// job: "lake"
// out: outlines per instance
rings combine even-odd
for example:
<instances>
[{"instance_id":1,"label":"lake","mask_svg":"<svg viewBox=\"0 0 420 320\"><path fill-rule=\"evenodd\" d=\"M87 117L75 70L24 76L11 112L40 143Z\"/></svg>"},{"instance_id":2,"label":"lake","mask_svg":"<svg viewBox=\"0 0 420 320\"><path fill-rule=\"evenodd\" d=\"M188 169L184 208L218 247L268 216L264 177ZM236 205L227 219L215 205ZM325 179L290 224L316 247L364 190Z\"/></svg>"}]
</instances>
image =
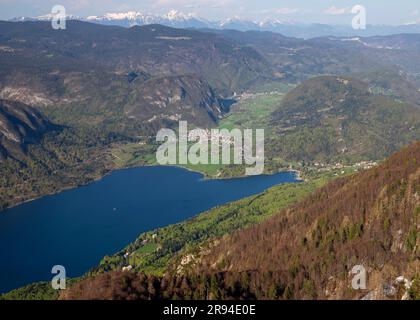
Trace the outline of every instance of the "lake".
<instances>
[{"instance_id":1,"label":"lake","mask_svg":"<svg viewBox=\"0 0 420 320\"><path fill-rule=\"evenodd\" d=\"M259 193L275 185L288 182L297 182L295 174L291 172L224 180L205 180L201 174L174 167L144 167L115 171L102 179L85 186L73 189L25 203L0 213L0 292L6 292L32 282L52 279L51 268L55 265L65 266L68 277L78 277L97 264L106 255L110 255L122 249L136 238L140 233L185 220L213 207Z\"/></svg>"}]
</instances>

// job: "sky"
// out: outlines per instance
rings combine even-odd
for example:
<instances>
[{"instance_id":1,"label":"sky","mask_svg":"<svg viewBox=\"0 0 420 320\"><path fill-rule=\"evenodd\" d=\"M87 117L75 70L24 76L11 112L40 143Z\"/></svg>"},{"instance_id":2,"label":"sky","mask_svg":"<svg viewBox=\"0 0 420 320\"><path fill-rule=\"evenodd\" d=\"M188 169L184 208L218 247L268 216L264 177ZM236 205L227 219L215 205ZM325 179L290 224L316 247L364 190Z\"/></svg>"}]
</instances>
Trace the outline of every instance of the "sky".
<instances>
[{"instance_id":1,"label":"sky","mask_svg":"<svg viewBox=\"0 0 420 320\"><path fill-rule=\"evenodd\" d=\"M191 13L210 20L221 20L233 17L260 21L266 18L274 18L297 22L335 24L350 24L352 19L351 8L356 5L362 5L366 8L367 18L367 23L376 25L380 24L397 25L416 22L420 22L420 0L358 0L354 1L348 0L210 0L82 0L0 0L0 19L5 20L19 16L27 16L32 17L46 14L51 12L51 8L55 5L63 5L66 9L66 13L83 17L94 15L100 15L110 12L140 11L145 13L164 14L171 10L175 10L185 13Z\"/></svg>"}]
</instances>

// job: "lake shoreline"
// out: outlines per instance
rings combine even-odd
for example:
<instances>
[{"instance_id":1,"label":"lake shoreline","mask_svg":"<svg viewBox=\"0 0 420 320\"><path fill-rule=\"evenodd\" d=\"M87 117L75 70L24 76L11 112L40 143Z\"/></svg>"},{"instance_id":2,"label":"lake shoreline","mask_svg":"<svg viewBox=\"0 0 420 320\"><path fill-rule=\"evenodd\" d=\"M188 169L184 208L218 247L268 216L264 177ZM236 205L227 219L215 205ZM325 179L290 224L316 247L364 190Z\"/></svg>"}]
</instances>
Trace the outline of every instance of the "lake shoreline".
<instances>
[{"instance_id":1,"label":"lake shoreline","mask_svg":"<svg viewBox=\"0 0 420 320\"><path fill-rule=\"evenodd\" d=\"M203 180L221 180L240 179L244 178L251 177L244 174L236 176L211 176L206 174L205 172L188 167L180 165L170 165L148 164L143 165L137 165L118 168L111 169L104 174L83 184L77 185L69 185L61 188L54 192L47 193L18 202L14 204L1 209L0 211L0 215L5 214L5 211L19 206L28 203L38 200L45 197L56 195L69 190L75 189L86 186L103 179L109 175L117 171L131 169L146 167L172 167L181 168L187 171L198 173L202 175ZM268 173L264 173L257 176L268 176L284 172L295 172L296 176L296 180L306 181L306 179L302 178L302 174L300 170L284 168L274 172Z\"/></svg>"}]
</instances>

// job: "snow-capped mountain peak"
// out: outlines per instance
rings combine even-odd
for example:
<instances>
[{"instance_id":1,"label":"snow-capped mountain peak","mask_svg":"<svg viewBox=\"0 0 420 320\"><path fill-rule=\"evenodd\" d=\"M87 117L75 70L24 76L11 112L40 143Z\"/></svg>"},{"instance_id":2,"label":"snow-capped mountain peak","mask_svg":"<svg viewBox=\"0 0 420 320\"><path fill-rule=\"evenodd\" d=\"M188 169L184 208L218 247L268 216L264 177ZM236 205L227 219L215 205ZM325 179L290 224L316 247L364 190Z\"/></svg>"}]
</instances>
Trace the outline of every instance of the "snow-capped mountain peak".
<instances>
[{"instance_id":1,"label":"snow-capped mountain peak","mask_svg":"<svg viewBox=\"0 0 420 320\"><path fill-rule=\"evenodd\" d=\"M193 14L185 14L175 10L171 10L171 11L164 15L160 15L146 14L141 12L131 11L127 12L111 13L107 13L101 16L89 16L85 19L89 21L107 20L109 21L116 20L128 20L132 21L136 20L147 21L153 20L154 21L164 20L179 21L185 21L193 18L196 16Z\"/></svg>"},{"instance_id":2,"label":"snow-capped mountain peak","mask_svg":"<svg viewBox=\"0 0 420 320\"><path fill-rule=\"evenodd\" d=\"M283 25L290 25L297 24L295 21L287 19L278 19L266 18L258 23L258 24L261 28L270 27L275 27Z\"/></svg>"},{"instance_id":3,"label":"snow-capped mountain peak","mask_svg":"<svg viewBox=\"0 0 420 320\"><path fill-rule=\"evenodd\" d=\"M310 38L324 36L362 36L407 33L420 33L420 21L415 21L399 26L371 26L366 30L355 31L349 27L318 24L309 24L301 23L287 19L269 17L256 21L248 20L238 16L223 20L207 20L199 17L193 13L184 13L176 10L172 10L167 13L162 15L146 13L135 11L107 13L103 15L94 15L83 18L71 15L67 15L67 20L77 20L106 25L113 25L127 27L157 24L177 28L193 28L228 29L232 29L242 31L247 31L251 30L277 32L289 37ZM10 20L15 22L34 21L49 21L54 17L50 14L34 17L17 17Z\"/></svg>"},{"instance_id":4,"label":"snow-capped mountain peak","mask_svg":"<svg viewBox=\"0 0 420 320\"><path fill-rule=\"evenodd\" d=\"M85 19L86 21L109 24L115 24L125 26L155 24L160 24L175 27L206 27L210 25L203 19L197 18L193 13L185 14L175 10L171 10L166 14L162 15L150 14L135 11L112 13L108 13L101 16L90 16Z\"/></svg>"},{"instance_id":5,"label":"snow-capped mountain peak","mask_svg":"<svg viewBox=\"0 0 420 320\"><path fill-rule=\"evenodd\" d=\"M193 17L193 15L191 14L185 14L180 12L176 10L172 10L162 17L168 18L166 19L171 20L179 20L177 21L187 20Z\"/></svg>"},{"instance_id":6,"label":"snow-capped mountain peak","mask_svg":"<svg viewBox=\"0 0 420 320\"><path fill-rule=\"evenodd\" d=\"M104 14L106 15L100 16L90 16L85 19L88 20L110 20L108 21L117 20L132 20L143 19L149 15L144 14L140 12L132 11L128 11L130 12L109 13Z\"/></svg>"}]
</instances>

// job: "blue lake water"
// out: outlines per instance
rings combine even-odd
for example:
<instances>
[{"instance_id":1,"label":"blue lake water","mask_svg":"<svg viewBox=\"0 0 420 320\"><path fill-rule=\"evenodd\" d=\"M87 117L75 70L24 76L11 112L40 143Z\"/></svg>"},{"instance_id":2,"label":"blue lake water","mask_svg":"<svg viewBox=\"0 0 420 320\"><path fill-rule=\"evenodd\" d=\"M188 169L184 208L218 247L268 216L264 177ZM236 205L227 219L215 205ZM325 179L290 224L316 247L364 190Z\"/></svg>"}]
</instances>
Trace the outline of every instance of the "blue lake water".
<instances>
[{"instance_id":1,"label":"blue lake water","mask_svg":"<svg viewBox=\"0 0 420 320\"><path fill-rule=\"evenodd\" d=\"M32 282L52 279L51 268L55 265L64 265L69 277L80 276L98 263L103 256L115 253L137 238L140 233L171 224L182 221L218 205L259 193L272 186L287 182L297 182L295 174L291 172L226 180L204 180L201 174L174 167L141 167L130 169L115 171L102 179L91 184L23 204L0 213L0 292L5 292Z\"/></svg>"}]
</instances>

